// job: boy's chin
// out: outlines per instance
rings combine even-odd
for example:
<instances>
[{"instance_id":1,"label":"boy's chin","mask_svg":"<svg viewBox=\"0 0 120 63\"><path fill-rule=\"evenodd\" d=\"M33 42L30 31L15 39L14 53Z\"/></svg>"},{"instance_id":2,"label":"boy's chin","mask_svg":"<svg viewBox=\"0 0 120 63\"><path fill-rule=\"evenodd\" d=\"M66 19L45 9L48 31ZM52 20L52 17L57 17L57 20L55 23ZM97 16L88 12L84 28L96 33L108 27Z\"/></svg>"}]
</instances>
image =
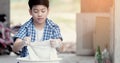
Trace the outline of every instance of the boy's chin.
<instances>
[{"instance_id":1,"label":"boy's chin","mask_svg":"<svg viewBox=\"0 0 120 63\"><path fill-rule=\"evenodd\" d=\"M39 21L38 24L43 24L44 22L43 21Z\"/></svg>"}]
</instances>

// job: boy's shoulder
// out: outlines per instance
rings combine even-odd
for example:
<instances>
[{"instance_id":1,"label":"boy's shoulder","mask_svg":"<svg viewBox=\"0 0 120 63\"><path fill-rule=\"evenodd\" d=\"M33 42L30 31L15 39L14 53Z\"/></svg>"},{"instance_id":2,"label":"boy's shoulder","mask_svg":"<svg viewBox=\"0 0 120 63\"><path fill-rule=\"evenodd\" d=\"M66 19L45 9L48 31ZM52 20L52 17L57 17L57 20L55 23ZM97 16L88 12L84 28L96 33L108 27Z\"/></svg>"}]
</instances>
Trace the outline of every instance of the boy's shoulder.
<instances>
[{"instance_id":1,"label":"boy's shoulder","mask_svg":"<svg viewBox=\"0 0 120 63\"><path fill-rule=\"evenodd\" d=\"M29 21L25 22L22 26L26 27L30 27L31 25L32 23L33 25L32 20L31 18Z\"/></svg>"},{"instance_id":2,"label":"boy's shoulder","mask_svg":"<svg viewBox=\"0 0 120 63\"><path fill-rule=\"evenodd\" d=\"M49 19L47 19L46 24L47 26L48 24L48 26L53 28L54 27L58 27L58 25L51 20Z\"/></svg>"}]
</instances>

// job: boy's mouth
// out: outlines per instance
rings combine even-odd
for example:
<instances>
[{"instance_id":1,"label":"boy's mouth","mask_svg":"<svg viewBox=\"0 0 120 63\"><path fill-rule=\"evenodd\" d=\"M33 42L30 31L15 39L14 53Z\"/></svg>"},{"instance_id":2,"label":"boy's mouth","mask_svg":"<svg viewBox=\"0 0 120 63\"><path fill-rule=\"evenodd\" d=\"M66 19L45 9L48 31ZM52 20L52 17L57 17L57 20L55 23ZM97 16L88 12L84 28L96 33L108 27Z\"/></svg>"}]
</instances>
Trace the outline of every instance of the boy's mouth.
<instances>
[{"instance_id":1,"label":"boy's mouth","mask_svg":"<svg viewBox=\"0 0 120 63\"><path fill-rule=\"evenodd\" d=\"M43 20L43 18L38 18L38 20Z\"/></svg>"}]
</instances>

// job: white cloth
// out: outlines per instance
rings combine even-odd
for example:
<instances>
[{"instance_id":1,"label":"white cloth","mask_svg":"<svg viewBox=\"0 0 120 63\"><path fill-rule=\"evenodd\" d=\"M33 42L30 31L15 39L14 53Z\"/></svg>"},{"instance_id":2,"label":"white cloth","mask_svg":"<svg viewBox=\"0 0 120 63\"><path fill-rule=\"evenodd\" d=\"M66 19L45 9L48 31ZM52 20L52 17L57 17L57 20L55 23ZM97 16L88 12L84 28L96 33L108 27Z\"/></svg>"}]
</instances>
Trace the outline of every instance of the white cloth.
<instances>
[{"instance_id":1,"label":"white cloth","mask_svg":"<svg viewBox=\"0 0 120 63\"><path fill-rule=\"evenodd\" d=\"M56 49L51 47L49 39L48 41L42 42L31 42L29 46L28 44L28 49L29 55L27 57L23 58L18 58L18 60L24 60L37 61L51 60L55 60L59 57L57 57L57 53Z\"/></svg>"}]
</instances>

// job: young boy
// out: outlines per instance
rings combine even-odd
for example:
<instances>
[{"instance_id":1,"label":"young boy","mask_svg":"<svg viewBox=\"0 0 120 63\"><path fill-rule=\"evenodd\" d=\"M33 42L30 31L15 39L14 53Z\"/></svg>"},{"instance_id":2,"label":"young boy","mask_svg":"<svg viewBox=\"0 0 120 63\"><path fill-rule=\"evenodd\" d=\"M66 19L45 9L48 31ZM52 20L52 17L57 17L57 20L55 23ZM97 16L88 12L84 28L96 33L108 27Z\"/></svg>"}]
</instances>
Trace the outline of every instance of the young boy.
<instances>
[{"instance_id":1,"label":"young boy","mask_svg":"<svg viewBox=\"0 0 120 63\"><path fill-rule=\"evenodd\" d=\"M30 9L29 8L29 12L32 17L29 21L22 25L20 29L16 35L14 36L18 39L16 39L13 47L13 51L17 52L21 49L22 49L21 53L21 57L23 57L27 56L27 46L24 46L25 43L24 43L23 39L28 36L30 36L31 42L40 41L38 42L46 40L50 40L51 47L55 47L57 42L60 42L57 44L61 43L62 39L62 37L60 31L59 26L47 18L49 11L49 0L29 0L28 4Z\"/></svg>"}]
</instances>

